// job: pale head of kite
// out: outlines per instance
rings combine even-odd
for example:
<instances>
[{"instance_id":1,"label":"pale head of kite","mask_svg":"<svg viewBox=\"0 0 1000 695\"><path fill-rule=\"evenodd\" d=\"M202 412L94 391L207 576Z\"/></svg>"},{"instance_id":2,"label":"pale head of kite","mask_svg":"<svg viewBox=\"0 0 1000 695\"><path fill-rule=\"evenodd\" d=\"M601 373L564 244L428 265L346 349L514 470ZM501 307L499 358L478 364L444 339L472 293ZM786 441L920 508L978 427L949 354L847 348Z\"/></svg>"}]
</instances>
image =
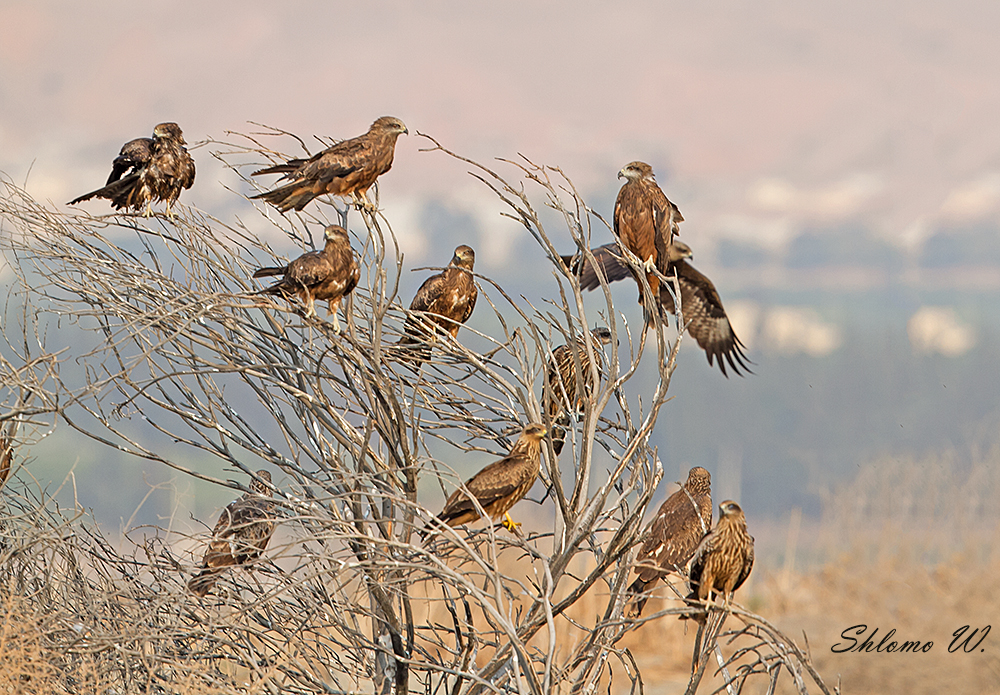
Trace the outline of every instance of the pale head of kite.
<instances>
[{"instance_id":1,"label":"pale head of kite","mask_svg":"<svg viewBox=\"0 0 1000 695\"><path fill-rule=\"evenodd\" d=\"M743 515L743 511L739 505L734 501L730 500L726 500L719 504L720 515L720 519L723 517L739 517Z\"/></svg>"},{"instance_id":2,"label":"pale head of kite","mask_svg":"<svg viewBox=\"0 0 1000 695\"><path fill-rule=\"evenodd\" d=\"M154 139L171 139L176 141L180 144L186 144L181 130L177 124L172 122L161 123L155 126L153 132Z\"/></svg>"},{"instance_id":3,"label":"pale head of kite","mask_svg":"<svg viewBox=\"0 0 1000 695\"><path fill-rule=\"evenodd\" d=\"M266 470L260 470L256 472L256 476L251 482L249 486L250 492L262 496L270 496L271 473Z\"/></svg>"},{"instance_id":4,"label":"pale head of kite","mask_svg":"<svg viewBox=\"0 0 1000 695\"><path fill-rule=\"evenodd\" d=\"M609 329L605 327L595 327L591 332L592 335L599 344L606 345L610 344L612 339L612 335Z\"/></svg>"},{"instance_id":5,"label":"pale head of kite","mask_svg":"<svg viewBox=\"0 0 1000 695\"><path fill-rule=\"evenodd\" d=\"M408 130L405 124L398 118L391 116L384 116L377 119L370 128L370 131L377 131L387 133L408 134Z\"/></svg>"},{"instance_id":6,"label":"pale head of kite","mask_svg":"<svg viewBox=\"0 0 1000 695\"><path fill-rule=\"evenodd\" d=\"M324 237L326 241L336 241L349 244L349 237L347 232L341 225L329 225L324 230Z\"/></svg>"},{"instance_id":7,"label":"pale head of kite","mask_svg":"<svg viewBox=\"0 0 1000 695\"><path fill-rule=\"evenodd\" d=\"M672 240L668 250L668 261L671 263L675 263L681 260L689 259L693 257L693 252L690 246L683 242L678 240L676 238Z\"/></svg>"},{"instance_id":8,"label":"pale head of kite","mask_svg":"<svg viewBox=\"0 0 1000 695\"><path fill-rule=\"evenodd\" d=\"M655 182L655 176L652 168L649 164L639 161L633 161L621 169L618 173L618 178L624 178L630 181L643 180L643 179Z\"/></svg>"},{"instance_id":9,"label":"pale head of kite","mask_svg":"<svg viewBox=\"0 0 1000 695\"><path fill-rule=\"evenodd\" d=\"M475 259L475 251L470 247L466 245L461 245L456 248L454 254L451 265L464 268L469 270L473 270Z\"/></svg>"},{"instance_id":10,"label":"pale head of kite","mask_svg":"<svg viewBox=\"0 0 1000 695\"><path fill-rule=\"evenodd\" d=\"M537 423L531 423L524 427L521 437L533 442L541 441L547 435L547 430L544 425Z\"/></svg>"}]
</instances>

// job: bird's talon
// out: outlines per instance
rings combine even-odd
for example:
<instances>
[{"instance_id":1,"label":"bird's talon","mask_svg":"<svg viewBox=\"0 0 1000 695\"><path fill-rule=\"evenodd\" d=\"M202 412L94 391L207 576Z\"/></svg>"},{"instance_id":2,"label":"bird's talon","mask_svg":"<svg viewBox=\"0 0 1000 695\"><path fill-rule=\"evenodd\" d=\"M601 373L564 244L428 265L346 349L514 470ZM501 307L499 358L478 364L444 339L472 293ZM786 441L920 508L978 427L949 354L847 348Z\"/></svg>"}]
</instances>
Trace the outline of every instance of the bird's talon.
<instances>
[{"instance_id":1,"label":"bird's talon","mask_svg":"<svg viewBox=\"0 0 1000 695\"><path fill-rule=\"evenodd\" d=\"M509 513L505 513L505 517L502 523L502 527L515 534L519 533L519 528L522 524L518 522L514 522Z\"/></svg>"}]
</instances>

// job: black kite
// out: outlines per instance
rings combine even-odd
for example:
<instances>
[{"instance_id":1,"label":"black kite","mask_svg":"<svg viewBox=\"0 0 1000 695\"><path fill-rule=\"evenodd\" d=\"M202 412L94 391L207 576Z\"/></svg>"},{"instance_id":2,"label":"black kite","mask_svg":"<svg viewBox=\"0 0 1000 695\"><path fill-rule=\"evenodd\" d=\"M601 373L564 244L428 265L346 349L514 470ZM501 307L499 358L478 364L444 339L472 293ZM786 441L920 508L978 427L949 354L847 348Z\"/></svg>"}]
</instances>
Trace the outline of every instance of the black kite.
<instances>
[{"instance_id":1,"label":"black kite","mask_svg":"<svg viewBox=\"0 0 1000 695\"><path fill-rule=\"evenodd\" d=\"M692 558L689 574L690 592L686 598L690 601L697 599L703 601L710 598L713 593L722 594L727 605L733 592L742 586L751 572L754 560L754 538L748 533L744 512L736 502L727 499L719 505L720 516L715 528L702 540ZM707 614L701 613L690 616L702 623Z\"/></svg>"},{"instance_id":2,"label":"black kite","mask_svg":"<svg viewBox=\"0 0 1000 695\"><path fill-rule=\"evenodd\" d=\"M660 507L649 527L648 534L637 555L637 577L628 590L629 595L635 597L628 613L630 617L639 617L648 598L645 594L662 578L670 573L683 571L702 540L712 527L711 475L703 467L692 467L684 485L668 497Z\"/></svg>"},{"instance_id":3,"label":"black kite","mask_svg":"<svg viewBox=\"0 0 1000 695\"><path fill-rule=\"evenodd\" d=\"M593 394L594 382L587 355L586 346L582 337L576 336L575 349L568 344L557 347L553 352L546 374L543 393L544 406L551 422L563 421L568 417L567 409L577 412L582 411L584 401ZM607 328L598 327L590 331L591 344L594 354L598 379L603 378L603 365L601 347L610 343L612 338L611 333ZM552 435L554 452L558 457L565 443L565 429L554 425ZM577 363L581 366L582 372L578 378Z\"/></svg>"},{"instance_id":4,"label":"black kite","mask_svg":"<svg viewBox=\"0 0 1000 695\"><path fill-rule=\"evenodd\" d=\"M358 207L365 207L365 194L378 177L388 171L393 163L394 149L398 135L409 132L404 123L396 117L384 116L377 119L365 134L338 143L306 159L295 159L253 172L252 176L280 173L291 182L274 189L254 196L251 199L263 199L283 213L293 209L300 211L313 199L324 194L350 197Z\"/></svg>"},{"instance_id":5,"label":"black kite","mask_svg":"<svg viewBox=\"0 0 1000 695\"><path fill-rule=\"evenodd\" d=\"M172 215L172 206L177 200L182 190L192 187L195 177L195 164L185 147L185 140L177 123L161 123L154 128L153 137L133 140L123 146L118 157L114 160L111 174L105 186L73 200L68 204L76 204L96 197L110 200L114 208L138 211L144 209L144 217L152 214L151 206L154 201L165 201L167 215Z\"/></svg>"},{"instance_id":6,"label":"black kite","mask_svg":"<svg viewBox=\"0 0 1000 695\"><path fill-rule=\"evenodd\" d=\"M285 266L261 268L253 274L253 278L283 275L283 280L259 292L263 294L275 294L287 298L295 295L306 305L306 318L316 316L314 301L328 301L328 312L333 314L334 331L339 332L338 310L342 299L353 291L360 279L360 271L356 255L351 245L347 230L337 225L329 225L324 231L325 245L322 250L305 253Z\"/></svg>"},{"instance_id":7,"label":"black kite","mask_svg":"<svg viewBox=\"0 0 1000 695\"><path fill-rule=\"evenodd\" d=\"M451 527L480 519L479 507L483 509L489 517L496 520L503 516L503 526L513 533L519 525L512 520L508 512L510 508L527 494L539 474L541 461L541 441L548 431L542 424L533 423L524 427L519 438L507 456L485 467L449 496L442 511L435 519ZM479 506L470 499L469 494L474 497ZM434 522L428 523L428 530Z\"/></svg>"},{"instance_id":8,"label":"black kite","mask_svg":"<svg viewBox=\"0 0 1000 695\"><path fill-rule=\"evenodd\" d=\"M734 332L717 291L711 280L688 263L686 259L692 256L691 247L675 239L667 250L667 263L661 272L668 277L674 277L675 271L680 290L682 315L688 331L704 351L710 366L717 360L722 373L727 376L726 361L735 374L742 376L740 369L752 374L748 366L749 360L744 351L745 347ZM617 244L611 243L591 250L608 283L629 277L632 273L621 257ZM592 290L601 285L595 266L578 256L563 256L563 260L573 273L579 273L581 289ZM659 307L662 312L673 314L675 310L671 285L664 283L659 290Z\"/></svg>"},{"instance_id":9,"label":"black kite","mask_svg":"<svg viewBox=\"0 0 1000 695\"><path fill-rule=\"evenodd\" d=\"M428 344L436 339L436 332L442 330L456 339L460 325L468 320L474 309L478 295L478 290L472 273L475 261L475 252L470 246L462 245L456 248L448 267L441 272L426 279L416 293L410 305L410 312L423 312L423 315L409 315L404 326L405 334L400 341L400 345L409 346L407 358L421 363L430 358L430 348Z\"/></svg>"},{"instance_id":10,"label":"black kite","mask_svg":"<svg viewBox=\"0 0 1000 695\"><path fill-rule=\"evenodd\" d=\"M272 478L267 470L256 472L257 477L251 482L249 491L240 498L230 503L223 511L213 531L209 547L203 558L202 571L188 582L190 591L200 596L208 595L220 573L229 567L245 565L257 559L266 547L275 529L275 511L269 487Z\"/></svg>"},{"instance_id":11,"label":"black kite","mask_svg":"<svg viewBox=\"0 0 1000 695\"><path fill-rule=\"evenodd\" d=\"M614 208L613 229L620 242L644 264L647 271L646 278L654 298L658 296L660 280L652 269L657 268L663 273L662 265L674 235L679 235L679 224L684 219L677 207L669 200L658 186L651 166L643 162L636 161L628 164L619 171L618 177L627 179L619 192ZM636 277L639 288L639 303L645 306L641 280Z\"/></svg>"},{"instance_id":12,"label":"black kite","mask_svg":"<svg viewBox=\"0 0 1000 695\"><path fill-rule=\"evenodd\" d=\"M13 438L6 434L0 437L0 488L2 488L10 474L12 468L13 458Z\"/></svg>"}]
</instances>

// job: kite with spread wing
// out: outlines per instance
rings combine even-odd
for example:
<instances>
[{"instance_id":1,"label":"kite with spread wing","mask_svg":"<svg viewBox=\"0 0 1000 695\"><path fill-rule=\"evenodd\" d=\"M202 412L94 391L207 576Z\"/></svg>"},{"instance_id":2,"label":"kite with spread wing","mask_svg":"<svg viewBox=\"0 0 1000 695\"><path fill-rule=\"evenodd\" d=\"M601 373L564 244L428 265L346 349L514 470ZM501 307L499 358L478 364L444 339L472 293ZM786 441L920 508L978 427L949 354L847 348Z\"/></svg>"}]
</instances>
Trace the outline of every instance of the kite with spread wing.
<instances>
[{"instance_id":1,"label":"kite with spread wing","mask_svg":"<svg viewBox=\"0 0 1000 695\"><path fill-rule=\"evenodd\" d=\"M172 215L172 206L177 200L182 190L190 188L193 184L195 176L195 163L187 151L181 128L175 123L160 123L154 129L152 138L139 138L126 143L114 161L112 171L105 186L70 201L70 206L94 198L108 199L116 210L121 209L138 211L144 209L144 216L152 215L151 204L160 201L166 202L167 215Z\"/></svg>"},{"instance_id":2,"label":"kite with spread wing","mask_svg":"<svg viewBox=\"0 0 1000 695\"><path fill-rule=\"evenodd\" d=\"M688 331L704 351L710 366L717 360L722 373L727 376L726 361L735 374L742 376L740 369L753 374L747 364L752 364L744 351L745 347L734 332L719 295L712 281L686 261L693 256L690 246L676 239L667 247L666 260L662 273L669 278L676 276L680 292L682 315ZM608 283L629 277L631 272L615 242L591 249L596 262ZM592 290L600 286L600 279L594 264L579 255L563 256L562 260L573 273L579 275L581 289ZM674 298L670 284L662 283L659 287L658 305L661 311L668 314L675 313Z\"/></svg>"}]
</instances>

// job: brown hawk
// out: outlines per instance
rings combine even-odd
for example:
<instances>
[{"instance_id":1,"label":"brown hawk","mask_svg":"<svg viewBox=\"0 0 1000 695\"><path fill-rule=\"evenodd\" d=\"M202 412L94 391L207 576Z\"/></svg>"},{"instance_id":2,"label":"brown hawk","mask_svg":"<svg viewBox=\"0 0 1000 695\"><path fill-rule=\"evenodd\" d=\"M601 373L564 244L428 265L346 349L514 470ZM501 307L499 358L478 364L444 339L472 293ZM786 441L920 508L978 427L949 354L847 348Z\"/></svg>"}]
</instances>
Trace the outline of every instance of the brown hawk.
<instances>
[{"instance_id":1,"label":"brown hawk","mask_svg":"<svg viewBox=\"0 0 1000 695\"><path fill-rule=\"evenodd\" d=\"M165 201L167 215L172 215L172 206L177 200L182 190L192 187L195 176L195 163L185 147L182 131L176 123L160 123L154 129L152 138L142 138L130 141L123 146L118 157L114 160L112 171L105 186L70 201L70 206L96 197L110 200L113 208L138 211L144 209L144 216L152 215L151 206L154 201Z\"/></svg>"},{"instance_id":2,"label":"brown hawk","mask_svg":"<svg viewBox=\"0 0 1000 695\"><path fill-rule=\"evenodd\" d=\"M627 614L631 617L639 617L649 596L642 595L669 573L682 571L697 549L700 542L711 528L712 520L711 479L710 473L702 467L692 467L684 485L668 497L661 505L649 527L646 538L637 554L637 577L628 590L628 594L634 598Z\"/></svg>"},{"instance_id":3,"label":"brown hawk","mask_svg":"<svg viewBox=\"0 0 1000 695\"><path fill-rule=\"evenodd\" d=\"M651 166L643 162L636 161L628 164L619 171L618 177L627 179L619 192L614 208L613 229L620 242L644 264L647 271L646 278L654 298L658 296L660 280L652 269L657 268L662 274L667 252L674 235L679 235L679 224L684 219L677 207L669 200L658 186ZM639 288L639 303L645 306L641 280L636 277Z\"/></svg>"},{"instance_id":4,"label":"brown hawk","mask_svg":"<svg viewBox=\"0 0 1000 695\"><path fill-rule=\"evenodd\" d=\"M581 336L577 336L574 347L568 344L557 347L553 352L549 363L543 388L544 407L552 423L567 420L567 404L572 411L579 412L583 409L585 400L593 394L594 385L584 341ZM610 343L612 338L611 333L607 328L598 327L590 331L591 343L595 358L598 379L603 378L602 346ZM565 443L565 428L554 426L552 434L554 452L558 457ZM581 379L577 379L577 363L581 366ZM583 387L582 393L578 391L578 385Z\"/></svg>"},{"instance_id":5,"label":"brown hawk","mask_svg":"<svg viewBox=\"0 0 1000 695\"><path fill-rule=\"evenodd\" d=\"M400 134L408 133L406 126L399 118L384 116L377 119L363 135L340 142L306 159L295 159L253 172L252 176L280 173L285 175L279 180L290 179L290 183L251 197L265 200L283 213L293 209L300 211L313 199L324 194L351 197L358 207L365 207L365 194L379 176L389 171L393 162L395 144Z\"/></svg>"},{"instance_id":6,"label":"brown hawk","mask_svg":"<svg viewBox=\"0 0 1000 695\"><path fill-rule=\"evenodd\" d=\"M423 315L408 315L404 328L405 334L400 341L400 346L409 346L407 357L420 364L430 358L429 343L435 340L435 333L441 329L455 339L461 324L467 321L473 312L478 295L478 290L472 273L475 260L475 252L470 246L462 245L456 248L448 267L443 271L426 279L417 292L410 305L410 312L424 312Z\"/></svg>"},{"instance_id":7,"label":"brown hawk","mask_svg":"<svg viewBox=\"0 0 1000 695\"><path fill-rule=\"evenodd\" d=\"M212 533L212 538L203 559L202 571L188 582L189 589L199 596L206 596L214 585L220 573L229 567L245 565L257 559L266 547L275 529L275 510L268 485L271 481L270 472L261 469L250 484L250 490L240 498L230 503L223 511Z\"/></svg>"},{"instance_id":8,"label":"brown hawk","mask_svg":"<svg viewBox=\"0 0 1000 695\"><path fill-rule=\"evenodd\" d=\"M667 263L661 272L668 277L676 275L680 291L682 315L689 333L705 352L710 366L717 360L722 373L728 377L725 361L736 374L742 376L740 369L752 374L747 364L752 364L744 351L745 347L734 332L717 291L711 280L688 263L686 259L693 257L692 250L687 244L675 239L666 252ZM596 262L601 268L608 283L631 276L631 272L621 257L617 244L611 243L591 250ZM579 255L561 257L571 272L579 275L581 289L592 290L600 286L600 280L594 266ZM672 287L664 282L659 289L659 307L662 312L672 315L675 311Z\"/></svg>"},{"instance_id":9,"label":"brown hawk","mask_svg":"<svg viewBox=\"0 0 1000 695\"><path fill-rule=\"evenodd\" d=\"M727 499L719 505L720 516L715 528L703 538L692 558L689 573L690 592L686 598L690 602L696 599L703 601L710 598L712 593L721 593L727 605L733 592L742 586L752 570L754 559L754 538L748 534L744 512L736 502ZM700 613L692 616L684 615L682 619L690 617L703 623L707 613Z\"/></svg>"},{"instance_id":10,"label":"brown hawk","mask_svg":"<svg viewBox=\"0 0 1000 695\"><path fill-rule=\"evenodd\" d=\"M480 506L494 521L504 516L502 526L513 532L519 525L512 520L508 512L510 508L527 494L539 474L541 462L541 441L548 431L542 424L532 423L524 427L518 439L507 456L485 467L449 496L442 511L437 515L436 520L451 527L480 519ZM433 519L424 530L424 535L435 523ZM469 496L470 492L478 503L478 507Z\"/></svg>"},{"instance_id":11,"label":"brown hawk","mask_svg":"<svg viewBox=\"0 0 1000 695\"><path fill-rule=\"evenodd\" d=\"M306 305L306 318L316 316L314 301L328 301L328 312L333 315L334 330L339 332L338 310L342 299L354 290L360 279L360 271L356 255L351 245L347 231L339 225L330 225L324 229L325 244L324 249L303 254L285 266L261 268L253 273L253 278L283 275L283 279L258 294L273 294L288 298L295 295Z\"/></svg>"}]
</instances>

